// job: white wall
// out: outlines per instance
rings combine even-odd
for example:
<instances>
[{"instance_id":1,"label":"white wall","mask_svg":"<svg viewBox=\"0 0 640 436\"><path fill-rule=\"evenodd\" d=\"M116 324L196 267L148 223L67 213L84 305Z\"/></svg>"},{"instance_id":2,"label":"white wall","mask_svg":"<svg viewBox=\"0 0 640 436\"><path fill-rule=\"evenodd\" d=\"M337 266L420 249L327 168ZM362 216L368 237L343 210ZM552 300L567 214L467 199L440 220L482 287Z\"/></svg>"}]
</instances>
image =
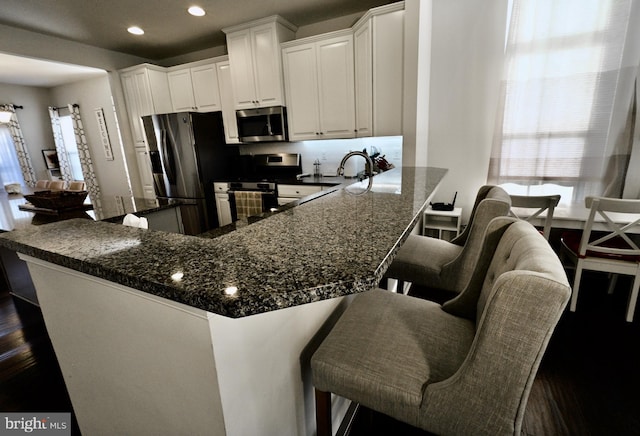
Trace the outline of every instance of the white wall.
<instances>
[{"instance_id":1,"label":"white wall","mask_svg":"<svg viewBox=\"0 0 640 436\"><path fill-rule=\"evenodd\" d=\"M404 31L403 111L403 134L404 138L403 157L403 165L432 166L428 159L429 140L428 135L430 125L429 106L431 79L431 65L433 5L433 0L405 0Z\"/></svg>"},{"instance_id":2,"label":"white wall","mask_svg":"<svg viewBox=\"0 0 640 436\"><path fill-rule=\"evenodd\" d=\"M126 196L130 195L130 191L121 141L116 122L111 95L111 89L107 73L102 77L86 80L51 88L51 105L59 107L71 104L78 104L98 183L104 196L122 195ZM106 159L100 136L100 132L95 113L97 108L102 108L104 113L109 137L114 157L112 161ZM61 114L65 114L68 112L63 110Z\"/></svg>"},{"instance_id":3,"label":"white wall","mask_svg":"<svg viewBox=\"0 0 640 436\"><path fill-rule=\"evenodd\" d=\"M438 191L436 201L450 201L455 191L458 191L457 205L463 206L463 222L467 219L479 187L486 183L496 112L500 90L506 21L507 0L469 0L452 2L446 1L433 2L430 103L428 165L432 166L450 168Z\"/></svg>"},{"instance_id":4,"label":"white wall","mask_svg":"<svg viewBox=\"0 0 640 436\"><path fill-rule=\"evenodd\" d=\"M37 179L49 179L41 150L55 148L50 121L47 108L51 103L50 92L47 88L0 84L0 104L11 103L24 107L17 110L17 116L32 162Z\"/></svg>"}]
</instances>

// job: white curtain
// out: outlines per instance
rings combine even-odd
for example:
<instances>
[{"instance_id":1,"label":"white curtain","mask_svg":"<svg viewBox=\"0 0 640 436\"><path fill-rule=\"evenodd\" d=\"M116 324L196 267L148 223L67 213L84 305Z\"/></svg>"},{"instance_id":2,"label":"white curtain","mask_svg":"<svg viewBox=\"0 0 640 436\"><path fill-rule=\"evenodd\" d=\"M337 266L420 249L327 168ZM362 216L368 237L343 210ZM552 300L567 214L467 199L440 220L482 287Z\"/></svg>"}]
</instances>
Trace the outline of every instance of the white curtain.
<instances>
[{"instance_id":1,"label":"white curtain","mask_svg":"<svg viewBox=\"0 0 640 436\"><path fill-rule=\"evenodd\" d=\"M67 154L61 127L60 122L59 108L49 107L48 109L51 121L54 141L60 168L61 175L64 181L68 183L73 180L73 176Z\"/></svg>"},{"instance_id":2,"label":"white curtain","mask_svg":"<svg viewBox=\"0 0 640 436\"><path fill-rule=\"evenodd\" d=\"M632 146L634 88L640 56L640 14L637 0L514 0L506 48L506 59L501 101L488 178L491 183L514 183L527 186L551 183L572 187L572 198L562 200L582 203L585 195L621 196Z\"/></svg>"},{"instance_id":3,"label":"white curtain","mask_svg":"<svg viewBox=\"0 0 640 436\"><path fill-rule=\"evenodd\" d=\"M7 124L13 144L21 173L21 178L13 181L31 187L35 187L36 177L32 163L17 117L14 105L12 104L4 104L0 106L0 111L12 113L9 123Z\"/></svg>"},{"instance_id":4,"label":"white curtain","mask_svg":"<svg viewBox=\"0 0 640 436\"><path fill-rule=\"evenodd\" d=\"M101 195L101 191L98 183L85 133L79 109L79 105L75 104L69 104L68 108L71 115L76 141L79 156L85 183L97 216L102 216Z\"/></svg>"}]
</instances>

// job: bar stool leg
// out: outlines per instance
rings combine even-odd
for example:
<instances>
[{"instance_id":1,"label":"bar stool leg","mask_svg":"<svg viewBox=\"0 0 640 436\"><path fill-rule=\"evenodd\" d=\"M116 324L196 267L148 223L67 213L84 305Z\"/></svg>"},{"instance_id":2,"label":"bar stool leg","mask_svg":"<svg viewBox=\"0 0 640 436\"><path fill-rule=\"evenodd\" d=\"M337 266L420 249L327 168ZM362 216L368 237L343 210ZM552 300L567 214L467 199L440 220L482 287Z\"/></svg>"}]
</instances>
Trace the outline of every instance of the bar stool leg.
<instances>
[{"instance_id":1,"label":"bar stool leg","mask_svg":"<svg viewBox=\"0 0 640 436\"><path fill-rule=\"evenodd\" d=\"M331 419L331 393L322 391L315 389L316 411L316 416L317 436L332 436Z\"/></svg>"}]
</instances>

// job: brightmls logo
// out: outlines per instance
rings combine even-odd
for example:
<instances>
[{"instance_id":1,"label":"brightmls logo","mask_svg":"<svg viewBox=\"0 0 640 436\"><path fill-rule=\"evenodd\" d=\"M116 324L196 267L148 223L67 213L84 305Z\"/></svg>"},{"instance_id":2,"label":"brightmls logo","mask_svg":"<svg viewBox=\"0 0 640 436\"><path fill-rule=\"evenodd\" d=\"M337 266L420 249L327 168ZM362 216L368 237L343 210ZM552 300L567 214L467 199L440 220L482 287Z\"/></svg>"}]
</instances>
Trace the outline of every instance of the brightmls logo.
<instances>
[{"instance_id":1,"label":"brightmls logo","mask_svg":"<svg viewBox=\"0 0 640 436\"><path fill-rule=\"evenodd\" d=\"M67 436L71 436L70 413L0 413L0 436L11 435L21 435L26 434Z\"/></svg>"}]
</instances>

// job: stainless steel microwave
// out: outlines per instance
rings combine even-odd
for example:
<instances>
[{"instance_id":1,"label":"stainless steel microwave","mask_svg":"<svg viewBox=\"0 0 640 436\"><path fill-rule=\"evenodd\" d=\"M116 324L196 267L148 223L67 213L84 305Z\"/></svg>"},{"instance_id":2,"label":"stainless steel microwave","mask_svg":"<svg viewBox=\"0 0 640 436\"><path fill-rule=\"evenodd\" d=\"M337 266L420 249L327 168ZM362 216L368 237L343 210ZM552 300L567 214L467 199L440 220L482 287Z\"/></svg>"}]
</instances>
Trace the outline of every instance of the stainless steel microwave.
<instances>
[{"instance_id":1,"label":"stainless steel microwave","mask_svg":"<svg viewBox=\"0 0 640 436\"><path fill-rule=\"evenodd\" d=\"M269 107L240 110L236 110L236 117L238 129L239 140L244 143L288 141L288 137L286 113L286 108L282 106Z\"/></svg>"}]
</instances>

